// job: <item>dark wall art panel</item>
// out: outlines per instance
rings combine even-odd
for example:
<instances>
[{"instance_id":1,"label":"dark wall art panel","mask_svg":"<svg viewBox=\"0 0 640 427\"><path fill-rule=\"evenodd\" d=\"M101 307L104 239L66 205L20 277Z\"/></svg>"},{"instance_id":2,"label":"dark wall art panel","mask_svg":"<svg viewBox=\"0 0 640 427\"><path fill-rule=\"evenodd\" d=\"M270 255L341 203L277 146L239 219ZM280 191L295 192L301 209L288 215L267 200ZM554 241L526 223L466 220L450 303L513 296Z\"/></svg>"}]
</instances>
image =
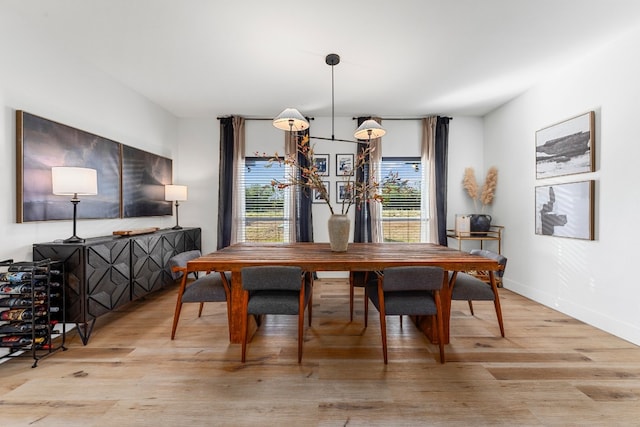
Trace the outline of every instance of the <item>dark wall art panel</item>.
<instances>
[{"instance_id":1,"label":"dark wall art panel","mask_svg":"<svg viewBox=\"0 0 640 427\"><path fill-rule=\"evenodd\" d=\"M73 209L69 196L52 195L51 168L55 166L67 166L93 168L97 170L98 195L80 197L81 202L78 206L78 218L120 218L120 144L108 139L21 111L16 111L17 168L17 206L16 222L22 222L72 219Z\"/></svg>"},{"instance_id":2,"label":"dark wall art panel","mask_svg":"<svg viewBox=\"0 0 640 427\"><path fill-rule=\"evenodd\" d=\"M172 215L172 205L170 201L164 201L164 185L172 184L172 159L163 157L131 147L123 146L122 151L123 164L122 169L123 195L123 218L149 216Z\"/></svg>"}]
</instances>

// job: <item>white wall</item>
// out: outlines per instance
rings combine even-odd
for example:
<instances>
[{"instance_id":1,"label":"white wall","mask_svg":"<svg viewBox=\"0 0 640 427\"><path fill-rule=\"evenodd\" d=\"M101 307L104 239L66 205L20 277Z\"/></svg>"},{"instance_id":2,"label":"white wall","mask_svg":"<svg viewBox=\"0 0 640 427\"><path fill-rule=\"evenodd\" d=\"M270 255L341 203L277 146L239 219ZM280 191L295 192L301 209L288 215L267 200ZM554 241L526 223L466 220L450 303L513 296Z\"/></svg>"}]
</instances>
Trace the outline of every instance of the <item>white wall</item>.
<instances>
[{"instance_id":1,"label":"white wall","mask_svg":"<svg viewBox=\"0 0 640 427\"><path fill-rule=\"evenodd\" d=\"M640 345L640 290L633 266L638 262L636 249L640 236L637 224L640 188L637 184L640 147L635 126L640 106L640 57L636 54L640 39L640 31L635 31L605 49L558 73L516 99L488 115L485 120L485 164L489 158L499 167L500 175L495 209L496 215L505 226L505 251L509 258L505 281L506 287L553 308ZM546 180L535 180L535 132L539 129L591 110L596 111L596 172ZM595 216L595 241L590 241L534 235L534 189L536 185L596 179Z\"/></svg>"},{"instance_id":2,"label":"white wall","mask_svg":"<svg viewBox=\"0 0 640 427\"><path fill-rule=\"evenodd\" d=\"M0 17L0 102L2 109L0 116L0 158L5 159L5 167L0 170L0 189L5 201L0 207L0 234L2 241L0 248L0 259L30 260L32 256L31 244L69 237L72 233L72 221L55 221L16 224L16 171L15 110L21 110L163 156L175 158L178 121L175 117L109 77L75 58L67 56L63 47L52 44L46 37L10 12L4 10ZM172 217L151 217L125 220L78 220L77 232L82 238L109 235L115 230L157 226L162 228L172 224Z\"/></svg>"},{"instance_id":3,"label":"white wall","mask_svg":"<svg viewBox=\"0 0 640 427\"><path fill-rule=\"evenodd\" d=\"M217 240L219 173L219 122L214 118L209 119L184 119L180 120L178 136L179 149L177 154L174 158L174 167L178 167L179 175L175 182L188 186L188 200L180 204L180 225L184 227L202 227L202 253L208 253L216 250Z\"/></svg>"}]
</instances>

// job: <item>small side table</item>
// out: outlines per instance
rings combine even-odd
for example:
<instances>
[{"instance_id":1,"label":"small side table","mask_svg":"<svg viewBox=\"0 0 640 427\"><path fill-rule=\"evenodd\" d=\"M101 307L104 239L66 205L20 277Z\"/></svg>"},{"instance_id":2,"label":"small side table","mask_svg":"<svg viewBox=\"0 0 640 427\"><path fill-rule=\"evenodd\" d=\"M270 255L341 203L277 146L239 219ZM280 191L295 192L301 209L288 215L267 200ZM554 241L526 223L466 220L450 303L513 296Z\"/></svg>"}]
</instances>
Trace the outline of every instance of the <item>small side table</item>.
<instances>
[{"instance_id":1,"label":"small side table","mask_svg":"<svg viewBox=\"0 0 640 427\"><path fill-rule=\"evenodd\" d=\"M456 240L458 243L458 250L462 250L462 241L480 241L480 249L483 249L483 245L484 241L496 241L497 243L498 253L501 254L501 237L504 226L496 225L491 225L490 230L486 232L469 232L465 231L456 233L455 229L447 229L447 237Z\"/></svg>"}]
</instances>

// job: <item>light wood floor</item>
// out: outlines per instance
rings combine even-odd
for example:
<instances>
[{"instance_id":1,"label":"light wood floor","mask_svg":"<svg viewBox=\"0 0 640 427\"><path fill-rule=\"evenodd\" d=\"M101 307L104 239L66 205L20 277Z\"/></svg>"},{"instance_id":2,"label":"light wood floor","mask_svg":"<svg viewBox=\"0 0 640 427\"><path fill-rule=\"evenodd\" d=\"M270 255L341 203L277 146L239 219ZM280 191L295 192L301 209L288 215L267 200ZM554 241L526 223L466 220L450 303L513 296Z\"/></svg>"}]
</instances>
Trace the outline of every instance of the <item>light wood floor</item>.
<instances>
[{"instance_id":1,"label":"light wood floor","mask_svg":"<svg viewBox=\"0 0 640 427\"><path fill-rule=\"evenodd\" d=\"M476 316L471 318L466 303L454 302L452 314L452 339L446 347L447 364L437 362L437 350L406 319L402 330L396 317L389 321L389 365L383 365L377 311L371 306L369 328L363 329L361 293L356 294L358 311L353 324L348 322L348 289L345 279L316 281L313 326L306 330L302 365L296 363L296 318L271 315L248 346L248 363L240 364L240 345L228 343L225 304L207 304L202 318L197 319L197 304L185 305L175 341L169 340L176 288L163 291L100 320L87 346L83 346L74 331L68 339L68 350L43 360L32 370L30 358L18 358L0 365L0 426L284 426L329 426L508 425L529 426L640 425L640 348L502 289L501 293L507 338L500 338L492 303L476 303Z\"/></svg>"}]
</instances>

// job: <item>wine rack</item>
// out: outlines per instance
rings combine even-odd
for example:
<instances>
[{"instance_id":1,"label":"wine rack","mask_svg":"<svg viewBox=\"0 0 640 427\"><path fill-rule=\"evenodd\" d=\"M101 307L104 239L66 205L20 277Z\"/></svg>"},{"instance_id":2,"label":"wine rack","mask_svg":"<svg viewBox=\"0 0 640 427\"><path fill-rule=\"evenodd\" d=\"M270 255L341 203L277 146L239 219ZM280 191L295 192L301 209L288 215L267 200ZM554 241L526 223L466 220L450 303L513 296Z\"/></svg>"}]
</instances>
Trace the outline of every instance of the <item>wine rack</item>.
<instances>
[{"instance_id":1,"label":"wine rack","mask_svg":"<svg viewBox=\"0 0 640 427\"><path fill-rule=\"evenodd\" d=\"M13 260L0 261L0 358L7 358L30 354L34 360L32 367L36 367L40 360L59 350L64 350L66 328L63 317L65 300L64 295L64 284L63 263L49 260L44 260L33 262L13 262Z\"/></svg>"}]
</instances>

